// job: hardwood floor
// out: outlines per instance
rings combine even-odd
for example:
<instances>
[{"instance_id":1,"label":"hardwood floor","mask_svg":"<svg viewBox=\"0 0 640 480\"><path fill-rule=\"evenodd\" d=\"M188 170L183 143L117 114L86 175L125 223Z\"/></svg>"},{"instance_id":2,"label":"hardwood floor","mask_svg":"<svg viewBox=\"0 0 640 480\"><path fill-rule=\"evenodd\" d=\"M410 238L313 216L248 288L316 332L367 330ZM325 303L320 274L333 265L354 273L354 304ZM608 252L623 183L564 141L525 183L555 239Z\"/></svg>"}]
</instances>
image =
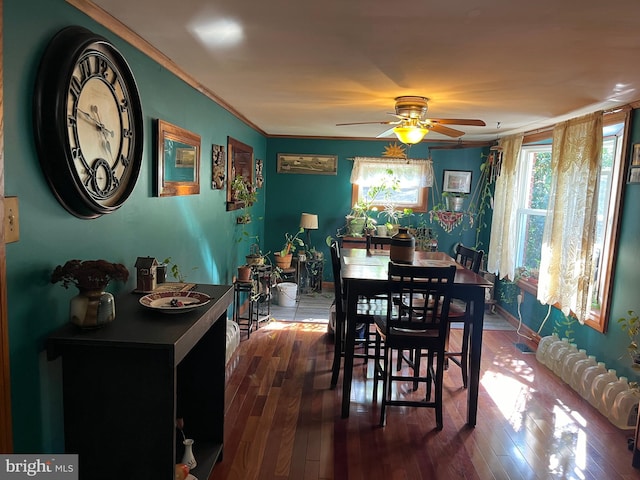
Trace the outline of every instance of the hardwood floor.
<instances>
[{"instance_id":1,"label":"hardwood floor","mask_svg":"<svg viewBox=\"0 0 640 480\"><path fill-rule=\"evenodd\" d=\"M355 480L398 479L580 479L607 480L640 478L640 471L631 466L632 455L626 445L633 432L619 430L549 370L537 362L534 354L521 352L514 344L521 341L513 331L485 331L477 428L466 427L466 392L462 387L459 368L452 366L445 374L444 430L436 431L434 410L421 408L389 407L386 427L378 428L379 404L372 402L372 366L355 361L350 419L340 418L341 382L335 390L329 389L332 345L324 324L282 322L272 321L243 341L230 362L231 375L227 378L224 459L214 467L210 480L291 479L351 479ZM457 342L461 330L452 330L452 342Z\"/></svg>"}]
</instances>

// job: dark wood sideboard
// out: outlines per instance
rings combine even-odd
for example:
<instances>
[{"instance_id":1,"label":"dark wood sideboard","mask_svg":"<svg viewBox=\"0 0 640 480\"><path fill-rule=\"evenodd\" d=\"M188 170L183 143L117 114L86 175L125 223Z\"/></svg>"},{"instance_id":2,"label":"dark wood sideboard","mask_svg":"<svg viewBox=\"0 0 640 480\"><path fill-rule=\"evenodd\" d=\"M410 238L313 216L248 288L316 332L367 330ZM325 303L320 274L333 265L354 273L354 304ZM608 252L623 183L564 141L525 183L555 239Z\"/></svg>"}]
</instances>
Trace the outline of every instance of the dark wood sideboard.
<instances>
[{"instance_id":1,"label":"dark wood sideboard","mask_svg":"<svg viewBox=\"0 0 640 480\"><path fill-rule=\"evenodd\" d=\"M233 287L225 285L198 285L194 290L208 294L212 298L209 303L191 311L178 314L168 314L148 309L139 304L140 294L125 293L116 297L116 319L102 329L86 331L68 323L47 338L47 352L49 360L62 359L65 452L79 454L79 479L95 480L122 478L173 480L175 464L180 458L181 436L174 423L179 415L183 418L186 437L194 439L194 455L198 464L192 473L199 479L207 479L215 463L221 459L223 445L226 331L227 309L233 301Z\"/></svg>"}]
</instances>

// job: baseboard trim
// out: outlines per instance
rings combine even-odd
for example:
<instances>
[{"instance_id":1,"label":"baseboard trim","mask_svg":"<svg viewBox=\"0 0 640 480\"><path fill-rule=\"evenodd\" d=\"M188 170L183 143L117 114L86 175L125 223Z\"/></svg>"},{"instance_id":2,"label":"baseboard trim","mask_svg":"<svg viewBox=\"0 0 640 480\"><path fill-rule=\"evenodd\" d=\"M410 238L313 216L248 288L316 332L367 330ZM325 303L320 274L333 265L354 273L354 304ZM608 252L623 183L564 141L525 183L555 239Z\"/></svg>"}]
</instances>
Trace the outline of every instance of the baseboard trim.
<instances>
[{"instance_id":1,"label":"baseboard trim","mask_svg":"<svg viewBox=\"0 0 640 480\"><path fill-rule=\"evenodd\" d=\"M525 337L522 337L522 343L526 344L531 348L536 350L541 337L538 333L532 330L527 326L523 323L519 325L520 321L509 312L498 304L495 305L496 309L498 313L504 317L507 321L509 323L517 329L519 328L519 332ZM529 340L527 337L532 338Z\"/></svg>"}]
</instances>

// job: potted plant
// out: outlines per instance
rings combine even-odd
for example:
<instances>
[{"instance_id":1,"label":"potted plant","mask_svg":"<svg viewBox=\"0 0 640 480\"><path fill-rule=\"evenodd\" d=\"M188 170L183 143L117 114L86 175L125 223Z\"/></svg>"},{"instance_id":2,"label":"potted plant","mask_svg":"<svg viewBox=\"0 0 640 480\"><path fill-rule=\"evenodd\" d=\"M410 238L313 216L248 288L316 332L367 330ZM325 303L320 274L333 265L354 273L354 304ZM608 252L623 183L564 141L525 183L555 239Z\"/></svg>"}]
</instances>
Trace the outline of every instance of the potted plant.
<instances>
[{"instance_id":1,"label":"potted plant","mask_svg":"<svg viewBox=\"0 0 640 480\"><path fill-rule=\"evenodd\" d=\"M260 248L258 241L258 237L255 236L256 242L250 245L250 253L245 256L247 266L248 265L264 265L265 261L266 254L263 254Z\"/></svg>"},{"instance_id":2,"label":"potted plant","mask_svg":"<svg viewBox=\"0 0 640 480\"><path fill-rule=\"evenodd\" d=\"M382 215L386 217L385 228L386 226L387 236L392 236L398 233L398 228L399 228L401 219L412 215L414 211L410 208L405 208L400 210L392 203L386 204Z\"/></svg>"},{"instance_id":3,"label":"potted plant","mask_svg":"<svg viewBox=\"0 0 640 480\"><path fill-rule=\"evenodd\" d=\"M274 252L275 261L277 266L282 269L286 268L290 268L293 253L297 247L304 247L304 241L298 236L304 232L304 228L300 228L294 235L287 233L284 234L285 238L285 242L283 248L278 252Z\"/></svg>"},{"instance_id":4,"label":"potted plant","mask_svg":"<svg viewBox=\"0 0 640 480\"><path fill-rule=\"evenodd\" d=\"M376 211L376 205L392 203L391 199L393 192L398 190L400 184L399 180L394 174L392 169L387 169L378 184L369 187L365 196L358 201L352 208L351 212L345 217L346 221L346 234L350 236L360 236L376 228L376 220L369 216L369 211Z\"/></svg>"},{"instance_id":5,"label":"potted plant","mask_svg":"<svg viewBox=\"0 0 640 480\"><path fill-rule=\"evenodd\" d=\"M244 177L238 174L232 181L231 187L234 200L242 203L242 214L237 219L237 224L246 224L251 222L251 217L250 210L252 206L257 200L257 193L250 183L248 183Z\"/></svg>"},{"instance_id":6,"label":"potted plant","mask_svg":"<svg viewBox=\"0 0 640 480\"><path fill-rule=\"evenodd\" d=\"M366 229L375 224L375 220L369 218L367 212L369 207L366 202L357 202L352 208L349 214L345 216L346 224L346 234L350 236L362 236Z\"/></svg>"},{"instance_id":7,"label":"potted plant","mask_svg":"<svg viewBox=\"0 0 640 480\"><path fill-rule=\"evenodd\" d=\"M629 344L627 347L627 351L632 361L631 367L636 371L640 370L640 351L638 345L638 335L640 332L640 322L638 314L632 310L627 310L627 316L619 318L617 321L623 331L626 332L630 340Z\"/></svg>"},{"instance_id":8,"label":"potted plant","mask_svg":"<svg viewBox=\"0 0 640 480\"><path fill-rule=\"evenodd\" d=\"M445 207L447 211L456 212L464 212L464 199L469 195L465 193L455 192L443 192L442 194L444 201Z\"/></svg>"},{"instance_id":9,"label":"potted plant","mask_svg":"<svg viewBox=\"0 0 640 480\"><path fill-rule=\"evenodd\" d=\"M176 282L181 283L186 283L187 275L183 272L178 264L174 263L169 270L169 266L172 262L172 257L167 257L158 265L163 265L165 268L165 282L166 280L166 276L170 270L172 276ZM195 266L191 268L194 272L199 267Z\"/></svg>"}]
</instances>

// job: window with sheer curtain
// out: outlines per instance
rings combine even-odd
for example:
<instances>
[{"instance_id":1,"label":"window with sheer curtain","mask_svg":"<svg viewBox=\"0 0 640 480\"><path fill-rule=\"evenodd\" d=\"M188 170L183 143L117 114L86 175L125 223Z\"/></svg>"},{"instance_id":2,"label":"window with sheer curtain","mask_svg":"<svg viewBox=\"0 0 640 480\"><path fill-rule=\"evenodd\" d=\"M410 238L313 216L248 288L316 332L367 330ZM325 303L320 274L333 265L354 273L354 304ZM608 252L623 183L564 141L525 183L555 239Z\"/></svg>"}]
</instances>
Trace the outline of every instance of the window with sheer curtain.
<instances>
[{"instance_id":1,"label":"window with sheer curtain","mask_svg":"<svg viewBox=\"0 0 640 480\"><path fill-rule=\"evenodd\" d=\"M552 145L524 145L517 157L517 166L512 176L514 207L511 220L516 234L513 256L515 260L513 276L504 273L505 268L500 269L500 276L512 279L530 275L538 281L538 271L542 262L543 252L547 253L546 274L541 272L543 287L538 283L523 284L544 303L550 303L572 314L588 325L605 332L609 306L609 293L612 280L614 251L617 239L617 222L622 176L624 169L623 153L626 112L608 116L604 127L591 123L593 128L602 132L602 145L598 146L598 139L583 131L581 135L588 139L580 153L571 153L570 157L580 159L565 165L559 161L552 166L551 157ZM494 232L492 228L492 241L488 267L497 267L495 259L505 252L493 252ZM493 222L498 225L497 233L508 220L502 215L496 219L498 199L496 194L496 209ZM555 226L556 233L561 232L553 242L551 229L543 240L544 225ZM564 130L556 130L556 147L562 143L557 139L569 138ZM548 208L552 194L555 198L555 207ZM560 283L573 286L563 290L557 288ZM592 167L583 165L590 154ZM574 149L579 142L573 140L571 145Z\"/></svg>"},{"instance_id":2,"label":"window with sheer curtain","mask_svg":"<svg viewBox=\"0 0 640 480\"><path fill-rule=\"evenodd\" d=\"M402 159L367 157L355 157L351 176L352 190L352 200L354 204L365 199L370 188L381 184L389 175L389 171L393 172L392 176L397 179L398 188L390 193L390 197L385 203L391 203L399 209L410 208L417 212L425 212L427 208L427 189L432 183L433 176L432 161L427 159ZM374 206L379 208L383 207L382 203Z\"/></svg>"}]
</instances>

